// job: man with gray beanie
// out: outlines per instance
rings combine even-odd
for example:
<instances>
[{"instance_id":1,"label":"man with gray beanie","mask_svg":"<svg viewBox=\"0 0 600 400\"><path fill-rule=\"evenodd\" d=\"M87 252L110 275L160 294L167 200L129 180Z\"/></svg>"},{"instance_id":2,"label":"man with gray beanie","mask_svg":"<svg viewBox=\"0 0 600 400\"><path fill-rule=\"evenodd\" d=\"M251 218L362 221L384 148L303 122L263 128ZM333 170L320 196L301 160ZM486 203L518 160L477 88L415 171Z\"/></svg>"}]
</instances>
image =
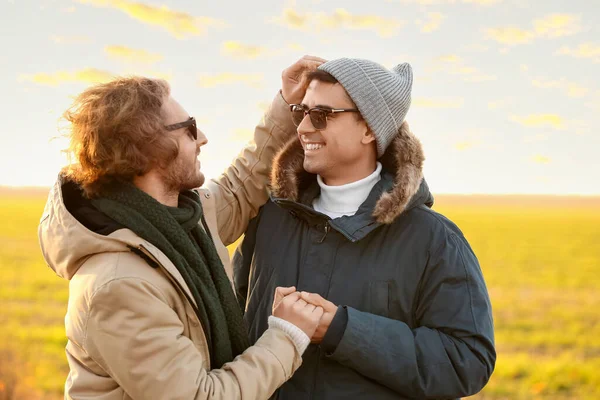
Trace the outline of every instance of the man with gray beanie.
<instances>
[{"instance_id":1,"label":"man with gray beanie","mask_svg":"<svg viewBox=\"0 0 600 400\"><path fill-rule=\"evenodd\" d=\"M455 398L472 395L483 388L492 374L496 359L491 304L478 260L459 228L447 218L432 210L433 199L422 173L424 157L420 142L411 132L405 119L410 106L413 77L410 65L403 63L390 70L368 60L342 58L325 63L308 76L308 89L301 104L290 104L291 117L299 134L283 147L273 161L270 199L250 225L234 258L235 284L253 342L267 329L272 302L269 294L278 286L296 286L305 302L323 307L325 312L298 371L277 393L277 399L342 399Z\"/></svg>"}]
</instances>

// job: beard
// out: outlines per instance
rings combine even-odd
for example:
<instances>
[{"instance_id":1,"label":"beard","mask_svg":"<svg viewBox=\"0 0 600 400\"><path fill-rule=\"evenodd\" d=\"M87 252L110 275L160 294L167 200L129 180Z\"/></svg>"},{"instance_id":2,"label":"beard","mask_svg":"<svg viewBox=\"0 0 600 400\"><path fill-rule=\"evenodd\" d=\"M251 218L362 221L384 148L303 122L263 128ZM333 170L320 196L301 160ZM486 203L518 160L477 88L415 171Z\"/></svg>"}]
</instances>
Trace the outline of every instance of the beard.
<instances>
[{"instance_id":1,"label":"beard","mask_svg":"<svg viewBox=\"0 0 600 400\"><path fill-rule=\"evenodd\" d=\"M205 180L204 174L196 166L196 159L190 164L185 162L182 158L178 157L163 173L163 177L166 189L172 192L180 193L184 191L199 188L204 184Z\"/></svg>"}]
</instances>

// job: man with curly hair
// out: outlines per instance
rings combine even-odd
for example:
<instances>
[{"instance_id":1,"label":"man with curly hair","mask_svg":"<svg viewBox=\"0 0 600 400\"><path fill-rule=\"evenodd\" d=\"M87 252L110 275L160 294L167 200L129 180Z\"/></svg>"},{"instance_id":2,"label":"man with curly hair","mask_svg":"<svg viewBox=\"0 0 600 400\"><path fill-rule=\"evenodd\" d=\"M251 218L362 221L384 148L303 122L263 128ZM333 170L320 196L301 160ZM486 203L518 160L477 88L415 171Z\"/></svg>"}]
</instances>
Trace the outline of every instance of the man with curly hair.
<instances>
[{"instance_id":1,"label":"man with curly hair","mask_svg":"<svg viewBox=\"0 0 600 400\"><path fill-rule=\"evenodd\" d=\"M167 82L143 77L124 78L92 87L81 93L65 116L70 123L70 151L76 162L62 171L49 196L38 230L44 260L58 275L70 281L68 311L65 320L68 340L66 351L70 372L65 387L66 399L266 399L300 367L302 355L324 310L301 299L294 287L274 289L273 311L268 328L254 346L250 346L242 315L232 287L232 272L226 247L239 237L267 199L266 187L273 155L294 133L286 102L299 102L304 94L303 71L314 70L323 60L308 55L284 71L282 89L254 133L254 143L246 147L222 176L205 184L198 157L207 140L193 119L171 95Z\"/></svg>"}]
</instances>

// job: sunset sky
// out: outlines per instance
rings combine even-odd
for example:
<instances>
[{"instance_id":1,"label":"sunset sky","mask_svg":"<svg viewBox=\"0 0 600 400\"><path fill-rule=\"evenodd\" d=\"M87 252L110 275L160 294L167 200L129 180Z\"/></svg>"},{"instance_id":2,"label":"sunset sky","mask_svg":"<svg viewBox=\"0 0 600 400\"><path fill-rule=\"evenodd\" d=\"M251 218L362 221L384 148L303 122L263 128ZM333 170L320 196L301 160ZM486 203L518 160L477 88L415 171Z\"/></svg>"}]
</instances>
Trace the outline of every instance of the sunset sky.
<instances>
[{"instance_id":1,"label":"sunset sky","mask_svg":"<svg viewBox=\"0 0 600 400\"><path fill-rule=\"evenodd\" d=\"M136 74L166 78L171 84L173 95L197 121L210 140L201 157L204 173L211 178L221 172L251 136L253 128L280 86L281 71L306 53L326 58L356 57L374 60L390 68L401 62L409 62L414 70L413 102L407 118L414 133L422 140L426 156L425 175L433 193L600 194L600 26L600 0L547 1L493 0L246 1L134 0L0 0L0 88L4 94L0 114L0 185L25 186L51 186L66 158L59 152L67 143L59 138L60 117L75 95L92 83L109 80L115 75Z\"/></svg>"}]
</instances>

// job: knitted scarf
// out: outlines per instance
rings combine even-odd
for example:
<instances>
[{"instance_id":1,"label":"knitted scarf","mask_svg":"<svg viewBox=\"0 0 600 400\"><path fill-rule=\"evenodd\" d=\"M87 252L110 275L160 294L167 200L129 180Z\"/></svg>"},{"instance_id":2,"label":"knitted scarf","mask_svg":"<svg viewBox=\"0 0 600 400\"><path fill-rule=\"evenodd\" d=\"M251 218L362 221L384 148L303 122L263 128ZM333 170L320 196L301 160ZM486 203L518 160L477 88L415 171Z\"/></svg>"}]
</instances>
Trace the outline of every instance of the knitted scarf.
<instances>
[{"instance_id":1,"label":"knitted scarf","mask_svg":"<svg viewBox=\"0 0 600 400\"><path fill-rule=\"evenodd\" d=\"M165 206L132 184L120 183L112 186L103 197L91 201L94 206L112 219L128 228L161 250L176 267L181 274L189 288L197 305L196 313L202 324L209 345L212 368L219 368L225 363L231 361L249 346L247 333L241 312L230 283L211 237L207 229L199 196L196 191L185 191L180 194L178 208ZM199 220L204 226L204 230L199 224Z\"/></svg>"}]
</instances>

